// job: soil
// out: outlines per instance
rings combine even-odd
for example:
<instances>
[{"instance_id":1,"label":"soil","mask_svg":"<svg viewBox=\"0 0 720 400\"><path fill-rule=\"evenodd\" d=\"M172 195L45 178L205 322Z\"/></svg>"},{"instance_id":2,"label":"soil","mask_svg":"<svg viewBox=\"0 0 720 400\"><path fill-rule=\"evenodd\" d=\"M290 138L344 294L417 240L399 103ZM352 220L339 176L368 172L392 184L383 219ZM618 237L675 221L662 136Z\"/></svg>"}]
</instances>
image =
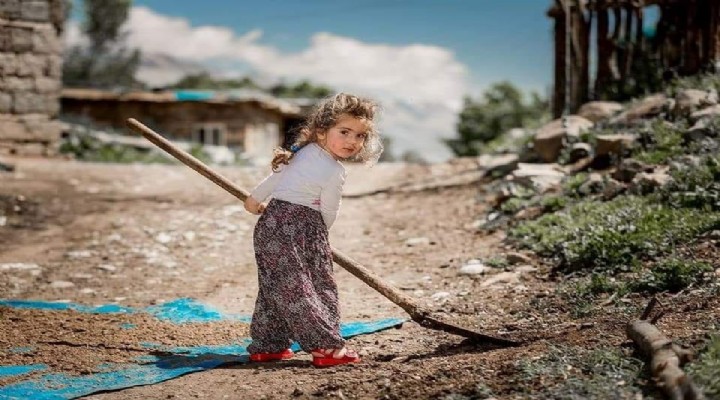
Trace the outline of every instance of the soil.
<instances>
[{"instance_id":1,"label":"soil","mask_svg":"<svg viewBox=\"0 0 720 400\"><path fill-rule=\"evenodd\" d=\"M419 301L460 325L486 334L523 340L521 347L503 348L470 343L462 338L407 322L402 327L350 339L349 344L363 356L363 362L329 369L313 369L308 354L300 353L292 360L270 364L229 365L156 384L89 396L94 399L239 398L480 398L489 389L497 399L525 398L549 382L521 379L518 363L537 359L558 346L628 348L623 325L641 312L648 299L628 295L621 312L610 302L599 303L594 317L576 318L556 290L561 279L551 273L553 267L527 253L525 262L500 268L483 275L463 275L458 271L471 259L489 260L516 251L504 243L505 232L479 233L476 226L491 197L474 179L434 189L422 186L428 182L448 182L473 166L458 161L430 166L395 163L372 167L350 166L341 214L330 234L333 245ZM41 159L7 159L16 166L15 172L0 174L0 250L0 264L27 263L37 266L3 270L0 276L0 298L62 300L91 305L115 303L136 308L189 296L229 314L252 314L257 285L251 234L256 217L245 212L240 202L193 171L181 165L117 165ZM32 341L39 348L33 356L4 353L1 365L43 362L71 374L92 373L99 363L126 361L136 355L139 341L153 341L169 345L222 344L247 335L247 326L239 323L173 325L137 315L111 316L0 308L0 351ZM691 291L682 296L660 296L669 314L658 323L663 332L689 346L700 344L718 315L719 299ZM346 321L408 316L402 310L341 268L336 269L343 317ZM221 167L216 170L248 190L264 176L265 167ZM699 244L709 260L717 255L715 241ZM106 349L100 358L86 346ZM143 329L116 329L127 322ZM383 190L395 186L412 189L393 191ZM658 393L646 388L645 393L652 398Z\"/></svg>"}]
</instances>

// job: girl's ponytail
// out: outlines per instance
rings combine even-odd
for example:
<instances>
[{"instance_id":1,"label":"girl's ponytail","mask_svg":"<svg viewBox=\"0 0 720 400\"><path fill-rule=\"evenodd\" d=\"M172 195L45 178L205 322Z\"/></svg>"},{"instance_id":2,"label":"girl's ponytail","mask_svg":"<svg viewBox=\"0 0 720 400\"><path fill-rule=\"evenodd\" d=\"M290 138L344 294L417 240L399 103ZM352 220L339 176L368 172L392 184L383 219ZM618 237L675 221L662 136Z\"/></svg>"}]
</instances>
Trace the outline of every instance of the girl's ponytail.
<instances>
[{"instance_id":1,"label":"girl's ponytail","mask_svg":"<svg viewBox=\"0 0 720 400\"><path fill-rule=\"evenodd\" d=\"M310 142L310 131L306 128L302 128L299 133L297 140L290 147L290 149L279 147L273 150L274 155L271 164L272 169L275 173L279 171L280 165L284 164L287 165L297 151Z\"/></svg>"}]
</instances>

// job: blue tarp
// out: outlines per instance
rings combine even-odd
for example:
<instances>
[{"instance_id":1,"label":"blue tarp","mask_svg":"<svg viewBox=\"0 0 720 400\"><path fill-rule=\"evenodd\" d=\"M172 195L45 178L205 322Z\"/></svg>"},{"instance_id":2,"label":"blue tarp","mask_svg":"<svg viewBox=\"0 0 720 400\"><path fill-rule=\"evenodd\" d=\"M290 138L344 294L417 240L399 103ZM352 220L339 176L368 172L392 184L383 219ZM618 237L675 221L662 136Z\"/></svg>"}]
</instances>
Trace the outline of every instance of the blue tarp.
<instances>
[{"instance_id":1,"label":"blue tarp","mask_svg":"<svg viewBox=\"0 0 720 400\"><path fill-rule=\"evenodd\" d=\"M156 350L168 354L160 356L149 355L138 357L135 364L104 364L101 369L107 371L88 375L72 376L60 373L36 374L26 380L0 387L0 399L71 399L102 391L117 390L134 386L154 384L190 373L211 369L223 364L234 363L245 363L249 360L246 346L251 342L248 337L233 343L217 346L171 347L150 343L138 344L152 350ZM212 322L233 320L238 321L250 321L248 316L225 315L214 309L192 299L178 299L171 302L141 309L109 305L95 307L69 303L57 303L37 301L7 300L0 300L0 306L41 309L46 310L70 310L89 313L128 313L145 312L172 323ZM404 319L393 318L370 322L355 322L341 324L341 335L346 338L375 332L402 324ZM0 367L0 379L46 370L47 366L40 364L30 365L8 366ZM298 344L293 344L293 350L299 351ZM123 329L133 329L126 325Z\"/></svg>"}]
</instances>

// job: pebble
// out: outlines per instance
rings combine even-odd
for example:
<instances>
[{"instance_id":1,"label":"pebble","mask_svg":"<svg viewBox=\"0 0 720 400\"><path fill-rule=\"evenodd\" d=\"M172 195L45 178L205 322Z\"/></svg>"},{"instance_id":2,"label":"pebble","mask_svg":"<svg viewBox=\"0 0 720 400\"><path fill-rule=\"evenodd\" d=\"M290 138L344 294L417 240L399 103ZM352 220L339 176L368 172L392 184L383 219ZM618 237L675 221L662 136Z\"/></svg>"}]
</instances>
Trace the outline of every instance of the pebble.
<instances>
[{"instance_id":1,"label":"pebble","mask_svg":"<svg viewBox=\"0 0 720 400\"><path fill-rule=\"evenodd\" d=\"M0 264L0 270L9 270L13 269L18 270L35 270L40 269L40 265L33 263L7 263L3 264Z\"/></svg>"},{"instance_id":2,"label":"pebble","mask_svg":"<svg viewBox=\"0 0 720 400\"><path fill-rule=\"evenodd\" d=\"M431 298L436 301L447 299L451 294L449 292L441 291L431 295Z\"/></svg>"},{"instance_id":3,"label":"pebble","mask_svg":"<svg viewBox=\"0 0 720 400\"><path fill-rule=\"evenodd\" d=\"M56 289L62 289L74 287L75 285L74 283L67 281L54 281L50 283L50 287Z\"/></svg>"},{"instance_id":4,"label":"pebble","mask_svg":"<svg viewBox=\"0 0 720 400\"><path fill-rule=\"evenodd\" d=\"M476 275L483 274L491 270L492 268L485 265L479 260L474 259L469 261L459 269L459 275Z\"/></svg>"},{"instance_id":5,"label":"pebble","mask_svg":"<svg viewBox=\"0 0 720 400\"><path fill-rule=\"evenodd\" d=\"M5 226L7 222L7 217L5 216L0 216L0 227Z\"/></svg>"},{"instance_id":6,"label":"pebble","mask_svg":"<svg viewBox=\"0 0 720 400\"><path fill-rule=\"evenodd\" d=\"M109 264L104 264L100 265L96 268L110 272L112 272L116 271L117 268L113 265Z\"/></svg>"},{"instance_id":7,"label":"pebble","mask_svg":"<svg viewBox=\"0 0 720 400\"><path fill-rule=\"evenodd\" d=\"M410 238L405 241L405 245L410 247L422 245L426 245L430 244L430 239L426 237L417 237L413 238Z\"/></svg>"},{"instance_id":8,"label":"pebble","mask_svg":"<svg viewBox=\"0 0 720 400\"><path fill-rule=\"evenodd\" d=\"M66 253L66 256L70 258L76 258L74 259L83 258L88 258L92 256L92 252L88 250L80 250L76 251L71 251Z\"/></svg>"},{"instance_id":9,"label":"pebble","mask_svg":"<svg viewBox=\"0 0 720 400\"><path fill-rule=\"evenodd\" d=\"M172 238L168 233L162 232L155 236L155 240L160 243L162 244L166 244L171 242L172 240Z\"/></svg>"}]
</instances>

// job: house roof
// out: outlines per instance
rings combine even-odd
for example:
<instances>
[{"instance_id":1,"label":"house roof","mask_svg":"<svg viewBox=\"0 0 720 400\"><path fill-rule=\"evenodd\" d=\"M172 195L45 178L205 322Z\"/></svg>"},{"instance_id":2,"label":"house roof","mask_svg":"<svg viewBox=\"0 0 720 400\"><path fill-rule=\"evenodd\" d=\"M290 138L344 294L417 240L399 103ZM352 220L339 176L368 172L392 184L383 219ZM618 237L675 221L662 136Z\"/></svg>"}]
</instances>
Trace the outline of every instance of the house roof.
<instances>
[{"instance_id":1,"label":"house roof","mask_svg":"<svg viewBox=\"0 0 720 400\"><path fill-rule=\"evenodd\" d=\"M202 90L167 90L154 92L146 91L111 91L87 88L63 88L60 98L67 99L93 101L142 102L164 103L181 102L198 102L218 104L230 104L253 103L264 109L275 111L288 116L301 116L303 112L303 105L296 102L279 99L262 92L249 90L208 91Z\"/></svg>"}]
</instances>

